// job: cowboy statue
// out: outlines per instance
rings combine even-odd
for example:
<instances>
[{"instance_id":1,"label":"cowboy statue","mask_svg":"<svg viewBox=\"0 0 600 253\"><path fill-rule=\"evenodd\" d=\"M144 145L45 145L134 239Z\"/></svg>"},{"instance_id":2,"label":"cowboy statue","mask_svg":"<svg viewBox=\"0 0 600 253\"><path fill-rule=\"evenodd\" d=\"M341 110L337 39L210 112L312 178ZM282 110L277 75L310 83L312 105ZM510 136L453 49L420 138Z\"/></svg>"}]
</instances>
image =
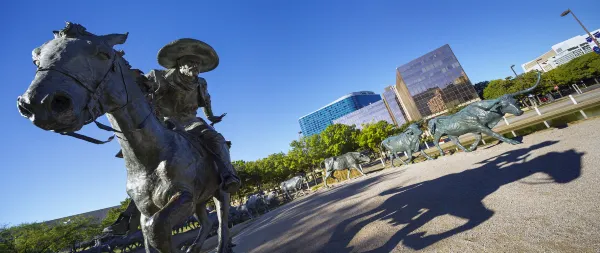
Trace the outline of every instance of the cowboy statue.
<instances>
[{"instance_id":1,"label":"cowboy statue","mask_svg":"<svg viewBox=\"0 0 600 253\"><path fill-rule=\"evenodd\" d=\"M183 130L194 137L198 138L214 157L222 179L222 189L229 193L236 192L240 186L240 181L230 161L229 147L230 143L210 125L201 118L196 116L197 109L202 107L207 119L213 124L220 122L225 115L215 116L212 111L210 96L207 90L207 83L205 79L197 76L198 74L214 70L218 65L219 59L213 48L204 42L195 39L183 38L172 42L163 47L158 54L158 63L167 70L151 70L146 76L138 75L138 82L147 93L148 98L153 106L156 116L163 120L166 126L170 128ZM126 210L122 213L117 221L105 229L104 233L123 234L137 230L137 225L129 226L138 223L139 213L132 200ZM122 157L121 152L116 157Z\"/></svg>"}]
</instances>

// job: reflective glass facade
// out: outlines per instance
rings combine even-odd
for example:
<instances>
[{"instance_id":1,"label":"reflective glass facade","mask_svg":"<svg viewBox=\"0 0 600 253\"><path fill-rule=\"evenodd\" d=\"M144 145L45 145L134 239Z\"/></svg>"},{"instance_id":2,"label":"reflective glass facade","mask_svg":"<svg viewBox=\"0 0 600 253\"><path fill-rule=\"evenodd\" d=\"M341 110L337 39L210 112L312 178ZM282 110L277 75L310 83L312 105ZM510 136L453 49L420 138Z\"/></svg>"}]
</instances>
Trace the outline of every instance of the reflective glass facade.
<instances>
[{"instance_id":1,"label":"reflective glass facade","mask_svg":"<svg viewBox=\"0 0 600 253\"><path fill-rule=\"evenodd\" d=\"M341 117L333 121L334 124L355 125L358 130L363 128L362 124L375 123L383 120L391 124L395 124L394 123L386 106L383 100L380 100L362 108Z\"/></svg>"},{"instance_id":2,"label":"reflective glass facade","mask_svg":"<svg viewBox=\"0 0 600 253\"><path fill-rule=\"evenodd\" d=\"M426 117L434 114L438 114L453 107L478 99L477 93L448 44L441 47L397 68L398 75L406 87L421 117Z\"/></svg>"},{"instance_id":3,"label":"reflective glass facade","mask_svg":"<svg viewBox=\"0 0 600 253\"><path fill-rule=\"evenodd\" d=\"M329 125L333 124L333 120L337 119L341 117L364 107L370 104L381 100L381 96L369 91L364 91L360 92L355 92L344 96L329 104L314 112L300 118L299 121L300 127L304 136L308 136L319 133L325 129Z\"/></svg>"},{"instance_id":4,"label":"reflective glass facade","mask_svg":"<svg viewBox=\"0 0 600 253\"><path fill-rule=\"evenodd\" d=\"M400 126L406 122L406 118L405 117L395 90L394 86L388 86L390 87L385 88L384 92L382 95L383 98L391 115L394 124Z\"/></svg>"}]
</instances>

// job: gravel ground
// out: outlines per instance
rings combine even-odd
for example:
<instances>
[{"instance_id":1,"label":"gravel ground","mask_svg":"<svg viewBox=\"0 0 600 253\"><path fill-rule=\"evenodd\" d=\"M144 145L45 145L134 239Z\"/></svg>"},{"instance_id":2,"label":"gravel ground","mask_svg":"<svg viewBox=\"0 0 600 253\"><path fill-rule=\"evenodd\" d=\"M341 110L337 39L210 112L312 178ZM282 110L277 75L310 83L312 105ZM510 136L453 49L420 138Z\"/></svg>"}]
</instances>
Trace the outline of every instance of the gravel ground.
<instances>
[{"instance_id":1,"label":"gravel ground","mask_svg":"<svg viewBox=\"0 0 600 253\"><path fill-rule=\"evenodd\" d=\"M599 119L591 119L562 129L552 129L525 136L521 145L501 144L483 147L472 153L460 153L435 160L381 171L324 189L295 201L262 216L233 239L235 252L408 252L416 251L435 252L600 252L600 156L597 148L600 144Z\"/></svg>"}]
</instances>

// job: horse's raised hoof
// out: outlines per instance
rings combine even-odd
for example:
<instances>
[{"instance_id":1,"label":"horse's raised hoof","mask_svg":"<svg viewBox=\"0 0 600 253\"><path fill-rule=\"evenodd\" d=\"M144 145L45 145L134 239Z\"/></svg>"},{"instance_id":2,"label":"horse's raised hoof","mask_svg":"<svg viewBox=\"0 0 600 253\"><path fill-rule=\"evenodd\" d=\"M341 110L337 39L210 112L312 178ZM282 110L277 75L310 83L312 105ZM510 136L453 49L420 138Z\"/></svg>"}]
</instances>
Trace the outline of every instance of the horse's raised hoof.
<instances>
[{"instance_id":1,"label":"horse's raised hoof","mask_svg":"<svg viewBox=\"0 0 600 253\"><path fill-rule=\"evenodd\" d=\"M520 144L522 143L516 140L510 139L509 139L508 143L514 145Z\"/></svg>"}]
</instances>

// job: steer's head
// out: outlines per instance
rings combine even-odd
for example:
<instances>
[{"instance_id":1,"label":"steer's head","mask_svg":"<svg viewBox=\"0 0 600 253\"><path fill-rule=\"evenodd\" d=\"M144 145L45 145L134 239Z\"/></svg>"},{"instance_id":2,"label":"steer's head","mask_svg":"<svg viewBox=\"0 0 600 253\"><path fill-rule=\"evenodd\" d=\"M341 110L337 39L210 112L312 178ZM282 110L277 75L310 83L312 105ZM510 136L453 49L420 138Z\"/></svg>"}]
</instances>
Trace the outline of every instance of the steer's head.
<instances>
[{"instance_id":1,"label":"steer's head","mask_svg":"<svg viewBox=\"0 0 600 253\"><path fill-rule=\"evenodd\" d=\"M414 123L408 126L406 131L404 132L411 133L416 136L420 136L424 133L423 132L420 128L418 123Z\"/></svg>"},{"instance_id":2,"label":"steer's head","mask_svg":"<svg viewBox=\"0 0 600 253\"><path fill-rule=\"evenodd\" d=\"M500 111L504 114L509 113L518 116L522 115L523 113L518 104L518 102L512 95L508 94L509 95L503 95L501 98L500 96L498 104Z\"/></svg>"},{"instance_id":3,"label":"steer's head","mask_svg":"<svg viewBox=\"0 0 600 253\"><path fill-rule=\"evenodd\" d=\"M357 152L357 159L362 162L370 162L370 160L369 156L366 155L362 153Z\"/></svg>"},{"instance_id":4,"label":"steer's head","mask_svg":"<svg viewBox=\"0 0 600 253\"><path fill-rule=\"evenodd\" d=\"M498 105L500 109L501 112L505 114L508 113L518 116L522 115L524 113L523 112L520 108L517 101L516 96L528 93L532 91L539 85L541 78L541 72L538 72L538 78L534 86L531 87L527 89L514 93L504 95L498 99Z\"/></svg>"}]
</instances>

